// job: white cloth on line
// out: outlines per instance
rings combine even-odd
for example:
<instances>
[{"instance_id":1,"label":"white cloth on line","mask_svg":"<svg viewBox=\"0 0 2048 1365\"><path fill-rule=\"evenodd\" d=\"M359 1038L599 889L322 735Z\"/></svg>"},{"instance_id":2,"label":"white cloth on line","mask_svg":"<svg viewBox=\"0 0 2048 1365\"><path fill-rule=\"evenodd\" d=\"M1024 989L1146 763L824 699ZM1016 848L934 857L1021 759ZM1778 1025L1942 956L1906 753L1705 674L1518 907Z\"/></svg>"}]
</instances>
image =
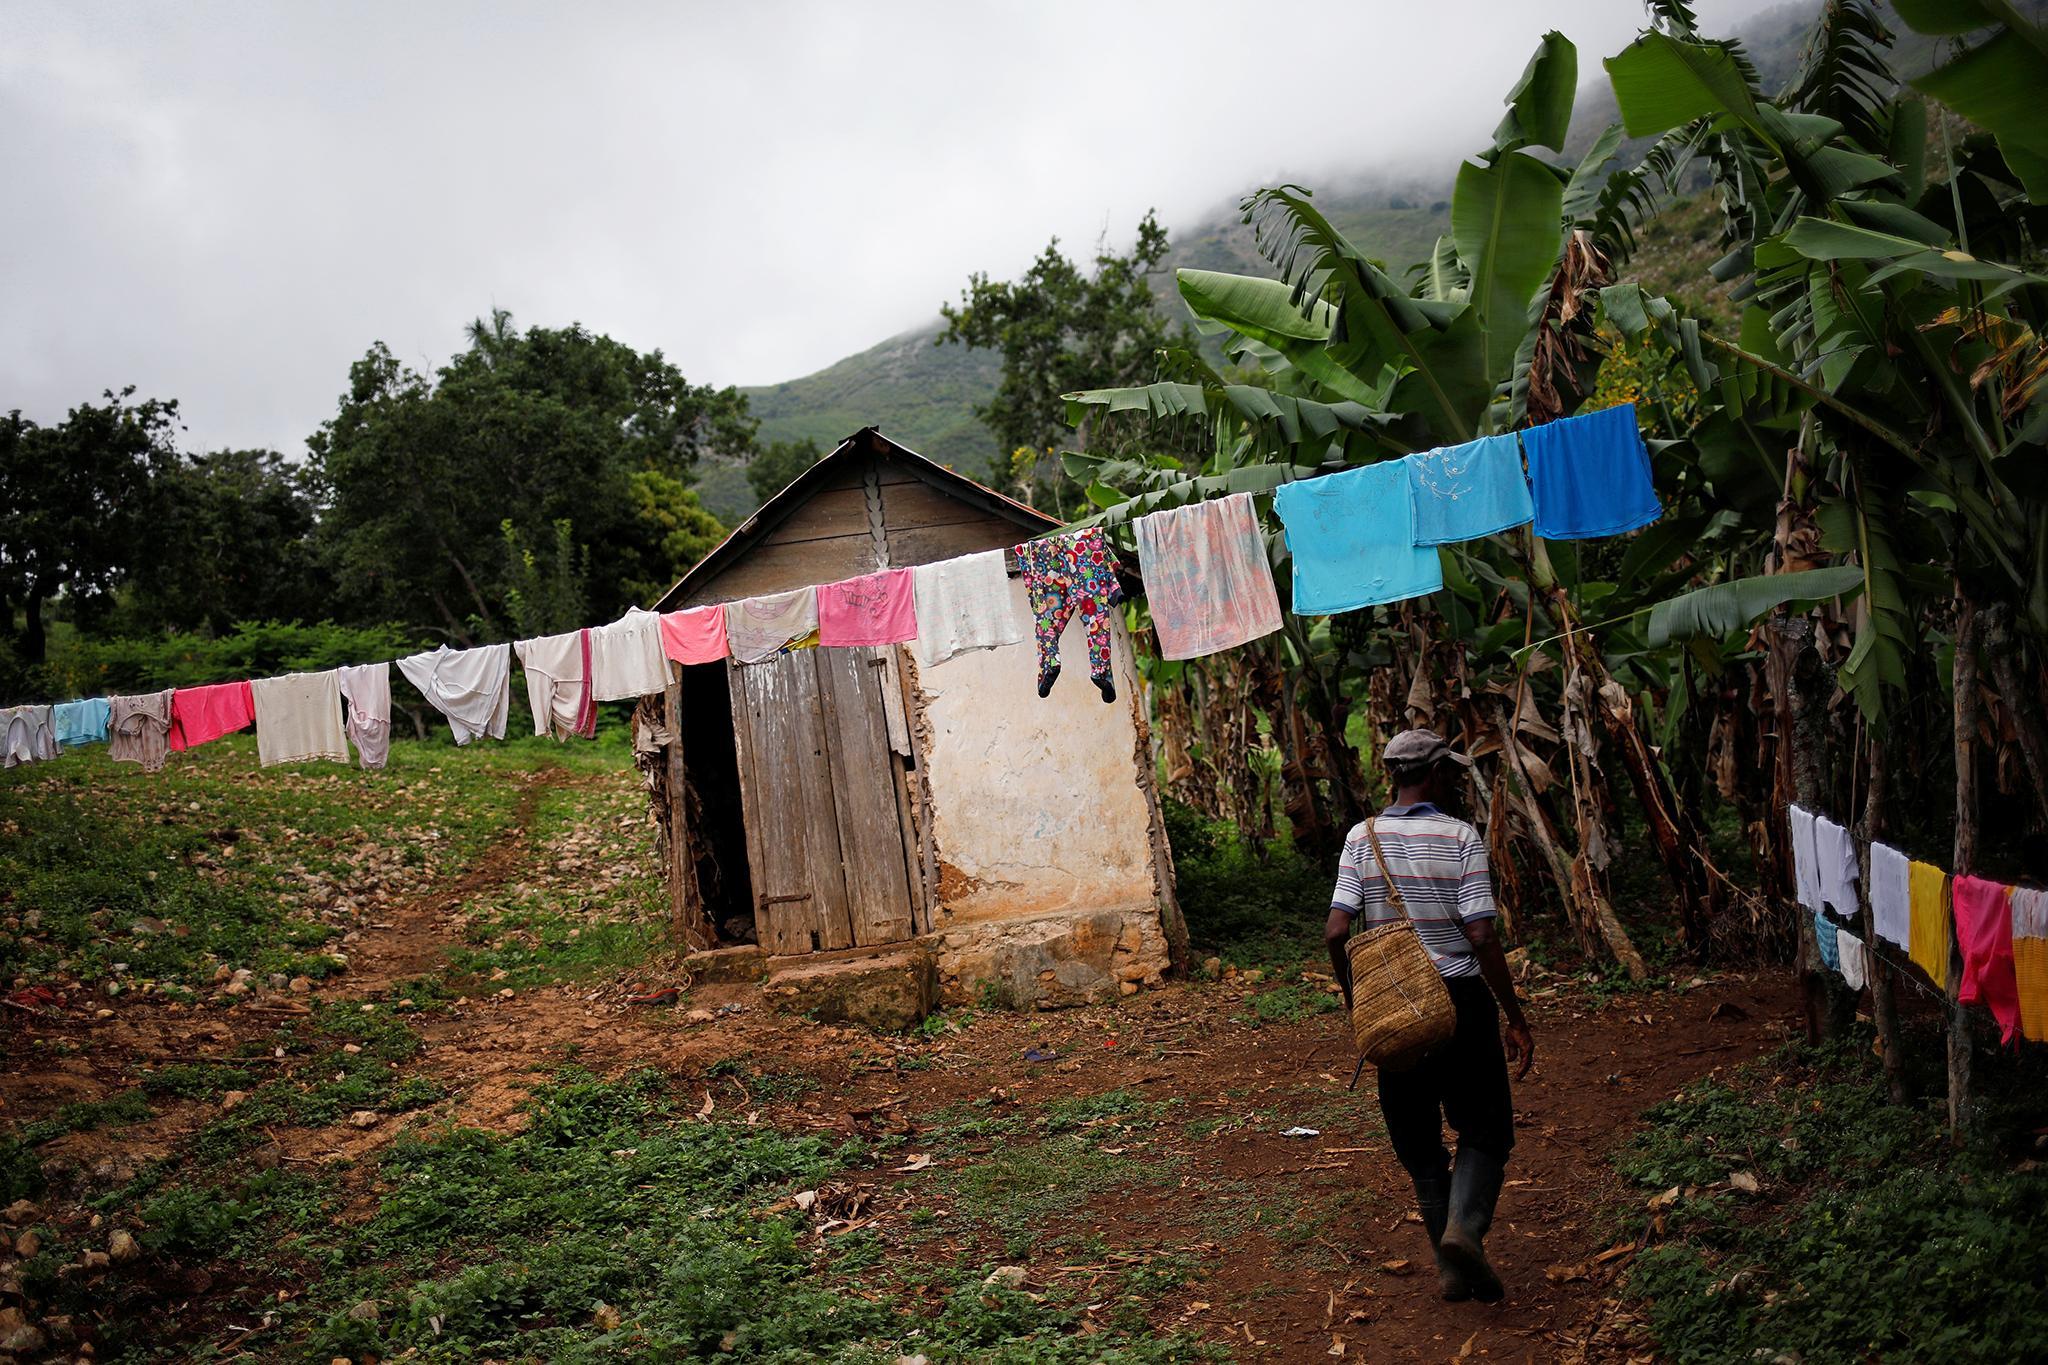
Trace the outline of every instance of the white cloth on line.
<instances>
[{"instance_id":1,"label":"white cloth on line","mask_svg":"<svg viewBox=\"0 0 2048 1365\"><path fill-rule=\"evenodd\" d=\"M509 706L511 645L498 644L457 651L445 646L396 661L401 672L448 720L457 745L465 745L481 735L501 739L505 737Z\"/></svg>"},{"instance_id":2,"label":"white cloth on line","mask_svg":"<svg viewBox=\"0 0 2048 1365\"><path fill-rule=\"evenodd\" d=\"M817 596L815 584L779 593L726 603L728 644L734 661L748 664L764 662L782 653L789 645L815 632L818 627Z\"/></svg>"},{"instance_id":3,"label":"white cloth on line","mask_svg":"<svg viewBox=\"0 0 2048 1365\"><path fill-rule=\"evenodd\" d=\"M1836 937L1841 973L1846 983L1851 989L1860 990L1865 987L1868 977L1868 961L1866 947L1862 939L1846 930L1838 930Z\"/></svg>"},{"instance_id":4,"label":"white cloth on line","mask_svg":"<svg viewBox=\"0 0 2048 1365\"><path fill-rule=\"evenodd\" d=\"M514 643L526 682L536 735L566 738L577 733L584 714L590 679L585 675L584 630L573 631ZM591 641L594 665L595 641Z\"/></svg>"},{"instance_id":5,"label":"white cloth on line","mask_svg":"<svg viewBox=\"0 0 2048 1365\"><path fill-rule=\"evenodd\" d=\"M919 634L911 645L918 665L928 668L966 652L1019 644L1031 638L1031 623L1011 589L1002 550L997 549L914 567L912 578Z\"/></svg>"},{"instance_id":6,"label":"white cloth on line","mask_svg":"<svg viewBox=\"0 0 2048 1365\"><path fill-rule=\"evenodd\" d=\"M371 664L344 666L336 670L339 689L348 707L344 733L355 746L360 767L364 769L382 769L387 763L390 743L391 705L388 661Z\"/></svg>"},{"instance_id":7,"label":"white cloth on line","mask_svg":"<svg viewBox=\"0 0 2048 1365\"><path fill-rule=\"evenodd\" d=\"M24 763L49 760L55 757L57 752L52 707L47 705L23 705L0 709L0 766L11 768Z\"/></svg>"},{"instance_id":8,"label":"white cloth on line","mask_svg":"<svg viewBox=\"0 0 2048 1365\"><path fill-rule=\"evenodd\" d=\"M1822 904L1815 832L1815 816L1796 804L1788 806L1788 823L1792 844L1796 896L1799 904L1810 910L1819 910Z\"/></svg>"},{"instance_id":9,"label":"white cloth on line","mask_svg":"<svg viewBox=\"0 0 2048 1365\"><path fill-rule=\"evenodd\" d=\"M0 766L11 768L23 763L50 760L57 757L58 747L55 738L52 705L23 705L0 710Z\"/></svg>"},{"instance_id":10,"label":"white cloth on line","mask_svg":"<svg viewBox=\"0 0 2048 1365\"><path fill-rule=\"evenodd\" d=\"M260 767L321 758L345 764L350 758L343 723L343 707L338 676L335 669L251 680Z\"/></svg>"},{"instance_id":11,"label":"white cloth on line","mask_svg":"<svg viewBox=\"0 0 2048 1365\"><path fill-rule=\"evenodd\" d=\"M1855 840L1848 830L1825 816L1816 816L1814 822L1816 864L1821 901L1840 919L1852 923L1860 923L1860 902L1858 894L1860 875Z\"/></svg>"},{"instance_id":12,"label":"white cloth on line","mask_svg":"<svg viewBox=\"0 0 2048 1365\"><path fill-rule=\"evenodd\" d=\"M626 700L662 692L671 676L663 647L659 614L635 607L618 621L591 630L591 680L593 700L600 702Z\"/></svg>"},{"instance_id":13,"label":"white cloth on line","mask_svg":"<svg viewBox=\"0 0 2048 1365\"><path fill-rule=\"evenodd\" d=\"M2015 886L2009 896L2014 938L2048 938L2048 892L2039 889Z\"/></svg>"},{"instance_id":14,"label":"white cloth on line","mask_svg":"<svg viewBox=\"0 0 2048 1365\"><path fill-rule=\"evenodd\" d=\"M1910 860L1904 853L1885 844L1873 841L1870 850L1870 879L1869 892L1877 937L1904 950L1910 949Z\"/></svg>"}]
</instances>

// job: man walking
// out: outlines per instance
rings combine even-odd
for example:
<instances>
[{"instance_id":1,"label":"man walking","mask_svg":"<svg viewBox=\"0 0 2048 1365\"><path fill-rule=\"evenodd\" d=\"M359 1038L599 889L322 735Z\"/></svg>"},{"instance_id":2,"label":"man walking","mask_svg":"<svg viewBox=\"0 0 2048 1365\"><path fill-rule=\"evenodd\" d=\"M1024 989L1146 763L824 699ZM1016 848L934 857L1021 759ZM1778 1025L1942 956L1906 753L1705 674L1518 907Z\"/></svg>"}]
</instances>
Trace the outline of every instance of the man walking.
<instances>
[{"instance_id":1,"label":"man walking","mask_svg":"<svg viewBox=\"0 0 2048 1365\"><path fill-rule=\"evenodd\" d=\"M1484 842L1472 826L1452 814L1469 760L1428 729L1415 729L1393 738L1382 758L1397 795L1395 803L1351 831L1344 846L1325 935L1348 1006L1352 985L1345 941L1356 923L1381 924L1399 916L1386 891L1391 878L1456 1007L1455 1036L1408 1069L1378 1072L1379 1100L1395 1154L1413 1179L1421 1214L1435 1253L1443 1299L1498 1302L1505 1292L1483 1249L1514 1140L1508 1059L1519 1061L1518 1081L1533 1063L1533 1043L1496 930L1497 917ZM1458 1136L1455 1164L1442 1139L1446 1121ZM1371 835L1377 835L1384 871L1374 853ZM1507 1018L1504 1040L1498 1020Z\"/></svg>"}]
</instances>

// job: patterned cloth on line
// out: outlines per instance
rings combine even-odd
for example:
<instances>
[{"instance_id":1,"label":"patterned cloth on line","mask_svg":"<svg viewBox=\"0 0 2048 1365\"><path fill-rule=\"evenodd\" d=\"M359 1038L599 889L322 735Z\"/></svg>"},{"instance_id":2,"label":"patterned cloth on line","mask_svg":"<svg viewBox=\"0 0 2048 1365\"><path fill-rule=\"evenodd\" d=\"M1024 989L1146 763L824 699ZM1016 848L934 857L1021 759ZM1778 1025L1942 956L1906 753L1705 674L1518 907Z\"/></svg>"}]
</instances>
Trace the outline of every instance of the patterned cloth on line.
<instances>
[{"instance_id":1,"label":"patterned cloth on line","mask_svg":"<svg viewBox=\"0 0 2048 1365\"><path fill-rule=\"evenodd\" d=\"M1443 587L1441 562L1437 549L1414 545L1410 484L1402 461L1390 460L1329 475L1282 484L1275 491L1274 510L1283 524L1293 563L1292 611L1298 615L1328 614L1395 602L1436 592Z\"/></svg>"},{"instance_id":2,"label":"patterned cloth on line","mask_svg":"<svg viewBox=\"0 0 2048 1365\"><path fill-rule=\"evenodd\" d=\"M138 763L145 772L158 772L164 767L169 751L169 732L174 689L166 689L156 693L110 698L109 756L113 761Z\"/></svg>"},{"instance_id":3,"label":"patterned cloth on line","mask_svg":"<svg viewBox=\"0 0 2048 1365\"><path fill-rule=\"evenodd\" d=\"M1445 544L1476 539L1530 523L1535 513L1516 435L1508 433L1406 456L1401 462L1408 474L1412 508L1412 540L1417 546Z\"/></svg>"},{"instance_id":4,"label":"patterned cloth on line","mask_svg":"<svg viewBox=\"0 0 2048 1365\"><path fill-rule=\"evenodd\" d=\"M1221 652L1279 630L1283 624L1276 588L1250 493L1235 495L1140 517L1133 523L1140 568L1161 657L1172 661Z\"/></svg>"},{"instance_id":5,"label":"patterned cloth on line","mask_svg":"<svg viewBox=\"0 0 2048 1365\"><path fill-rule=\"evenodd\" d=\"M1116 697L1111 671L1111 621L1113 609L1123 601L1115 570L1115 562L1099 527L1026 543L1014 547L1033 613L1039 668L1037 688L1040 697L1048 695L1060 672L1059 641L1069 619L1078 614L1085 625L1090 677L1107 703Z\"/></svg>"},{"instance_id":6,"label":"patterned cloth on line","mask_svg":"<svg viewBox=\"0 0 2048 1365\"><path fill-rule=\"evenodd\" d=\"M1346 838L1331 907L1372 924L1392 921L1399 913L1388 900L1386 882L1375 856L1368 830L1377 833L1381 852L1419 935L1440 973L1447 978L1479 976L1481 966L1461 925L1496 915L1484 840L1470 824L1441 812L1431 803L1388 807L1370 821L1354 826Z\"/></svg>"},{"instance_id":7,"label":"patterned cloth on line","mask_svg":"<svg viewBox=\"0 0 2048 1365\"><path fill-rule=\"evenodd\" d=\"M732 659L743 664L763 663L798 646L805 637L815 633L818 626L817 590L813 585L733 602L725 604L727 641Z\"/></svg>"},{"instance_id":8,"label":"patterned cloth on line","mask_svg":"<svg viewBox=\"0 0 2048 1365\"><path fill-rule=\"evenodd\" d=\"M918 631L913 570L909 568L889 569L821 586L818 597L819 644L828 647L875 646L907 642L917 637Z\"/></svg>"}]
</instances>

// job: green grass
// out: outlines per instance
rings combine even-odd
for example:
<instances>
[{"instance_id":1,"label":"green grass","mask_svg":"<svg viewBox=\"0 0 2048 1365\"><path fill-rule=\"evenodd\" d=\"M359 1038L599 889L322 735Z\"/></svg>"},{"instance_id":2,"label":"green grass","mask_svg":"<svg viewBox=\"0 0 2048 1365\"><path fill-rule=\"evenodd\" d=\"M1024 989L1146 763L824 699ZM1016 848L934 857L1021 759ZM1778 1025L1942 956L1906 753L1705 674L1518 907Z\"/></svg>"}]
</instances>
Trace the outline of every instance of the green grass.
<instances>
[{"instance_id":1,"label":"green grass","mask_svg":"<svg viewBox=\"0 0 2048 1365\"><path fill-rule=\"evenodd\" d=\"M1616 1157L1621 1174L1642 1191L1680 1189L1676 1202L1654 1211L1639 1204L1625 1213L1631 1230L1651 1229L1654 1244L1635 1261L1625 1287L1643 1306L1663 1357L1678 1362L1734 1362L1790 1356L1810 1362L1876 1359L1983 1363L2031 1358L2048 1337L2048 1244L2039 1237L2040 1210L2048 1205L2048 1175L2013 1157L2028 1148L2042 1070L2038 1057L2003 1069L2003 1083L1992 1083L1978 1142L1959 1152L1947 1141L1935 1103L1890 1107L1876 1066L1861 1048L1836 1054L1791 1050L1720 1079L1704 1080L1647 1113L1648 1127ZM1725 1182L1734 1174L1757 1177L1758 1195L1737 1194Z\"/></svg>"}]
</instances>

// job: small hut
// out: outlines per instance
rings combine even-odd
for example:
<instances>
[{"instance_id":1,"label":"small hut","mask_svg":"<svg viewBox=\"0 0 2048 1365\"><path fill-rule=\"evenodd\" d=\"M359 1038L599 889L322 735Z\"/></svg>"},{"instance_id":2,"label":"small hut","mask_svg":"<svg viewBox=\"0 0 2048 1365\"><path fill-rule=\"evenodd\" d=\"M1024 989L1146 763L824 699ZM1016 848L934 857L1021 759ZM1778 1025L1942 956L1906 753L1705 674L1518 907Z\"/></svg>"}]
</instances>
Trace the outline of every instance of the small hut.
<instances>
[{"instance_id":1,"label":"small hut","mask_svg":"<svg viewBox=\"0 0 2048 1365\"><path fill-rule=\"evenodd\" d=\"M687 941L703 964L759 958L771 987L801 993L822 1015L888 1023L922 1016L936 999L1052 1005L1112 997L1154 982L1185 953L1140 687L1121 620L1114 624L1115 703L1105 704L1085 676L1085 639L1078 613L1061 645L1067 668L1047 699L1037 697L1033 642L965 654L921 671L910 647L799 649L760 665L726 662L680 667L668 695L667 756L657 767L656 802L665 802L671 897ZM1060 522L934 463L867 427L848 438L742 523L657 603L662 611L713 604L1009 546L1057 528ZM1023 602L1025 587L1013 571L1009 588Z\"/></svg>"}]
</instances>

